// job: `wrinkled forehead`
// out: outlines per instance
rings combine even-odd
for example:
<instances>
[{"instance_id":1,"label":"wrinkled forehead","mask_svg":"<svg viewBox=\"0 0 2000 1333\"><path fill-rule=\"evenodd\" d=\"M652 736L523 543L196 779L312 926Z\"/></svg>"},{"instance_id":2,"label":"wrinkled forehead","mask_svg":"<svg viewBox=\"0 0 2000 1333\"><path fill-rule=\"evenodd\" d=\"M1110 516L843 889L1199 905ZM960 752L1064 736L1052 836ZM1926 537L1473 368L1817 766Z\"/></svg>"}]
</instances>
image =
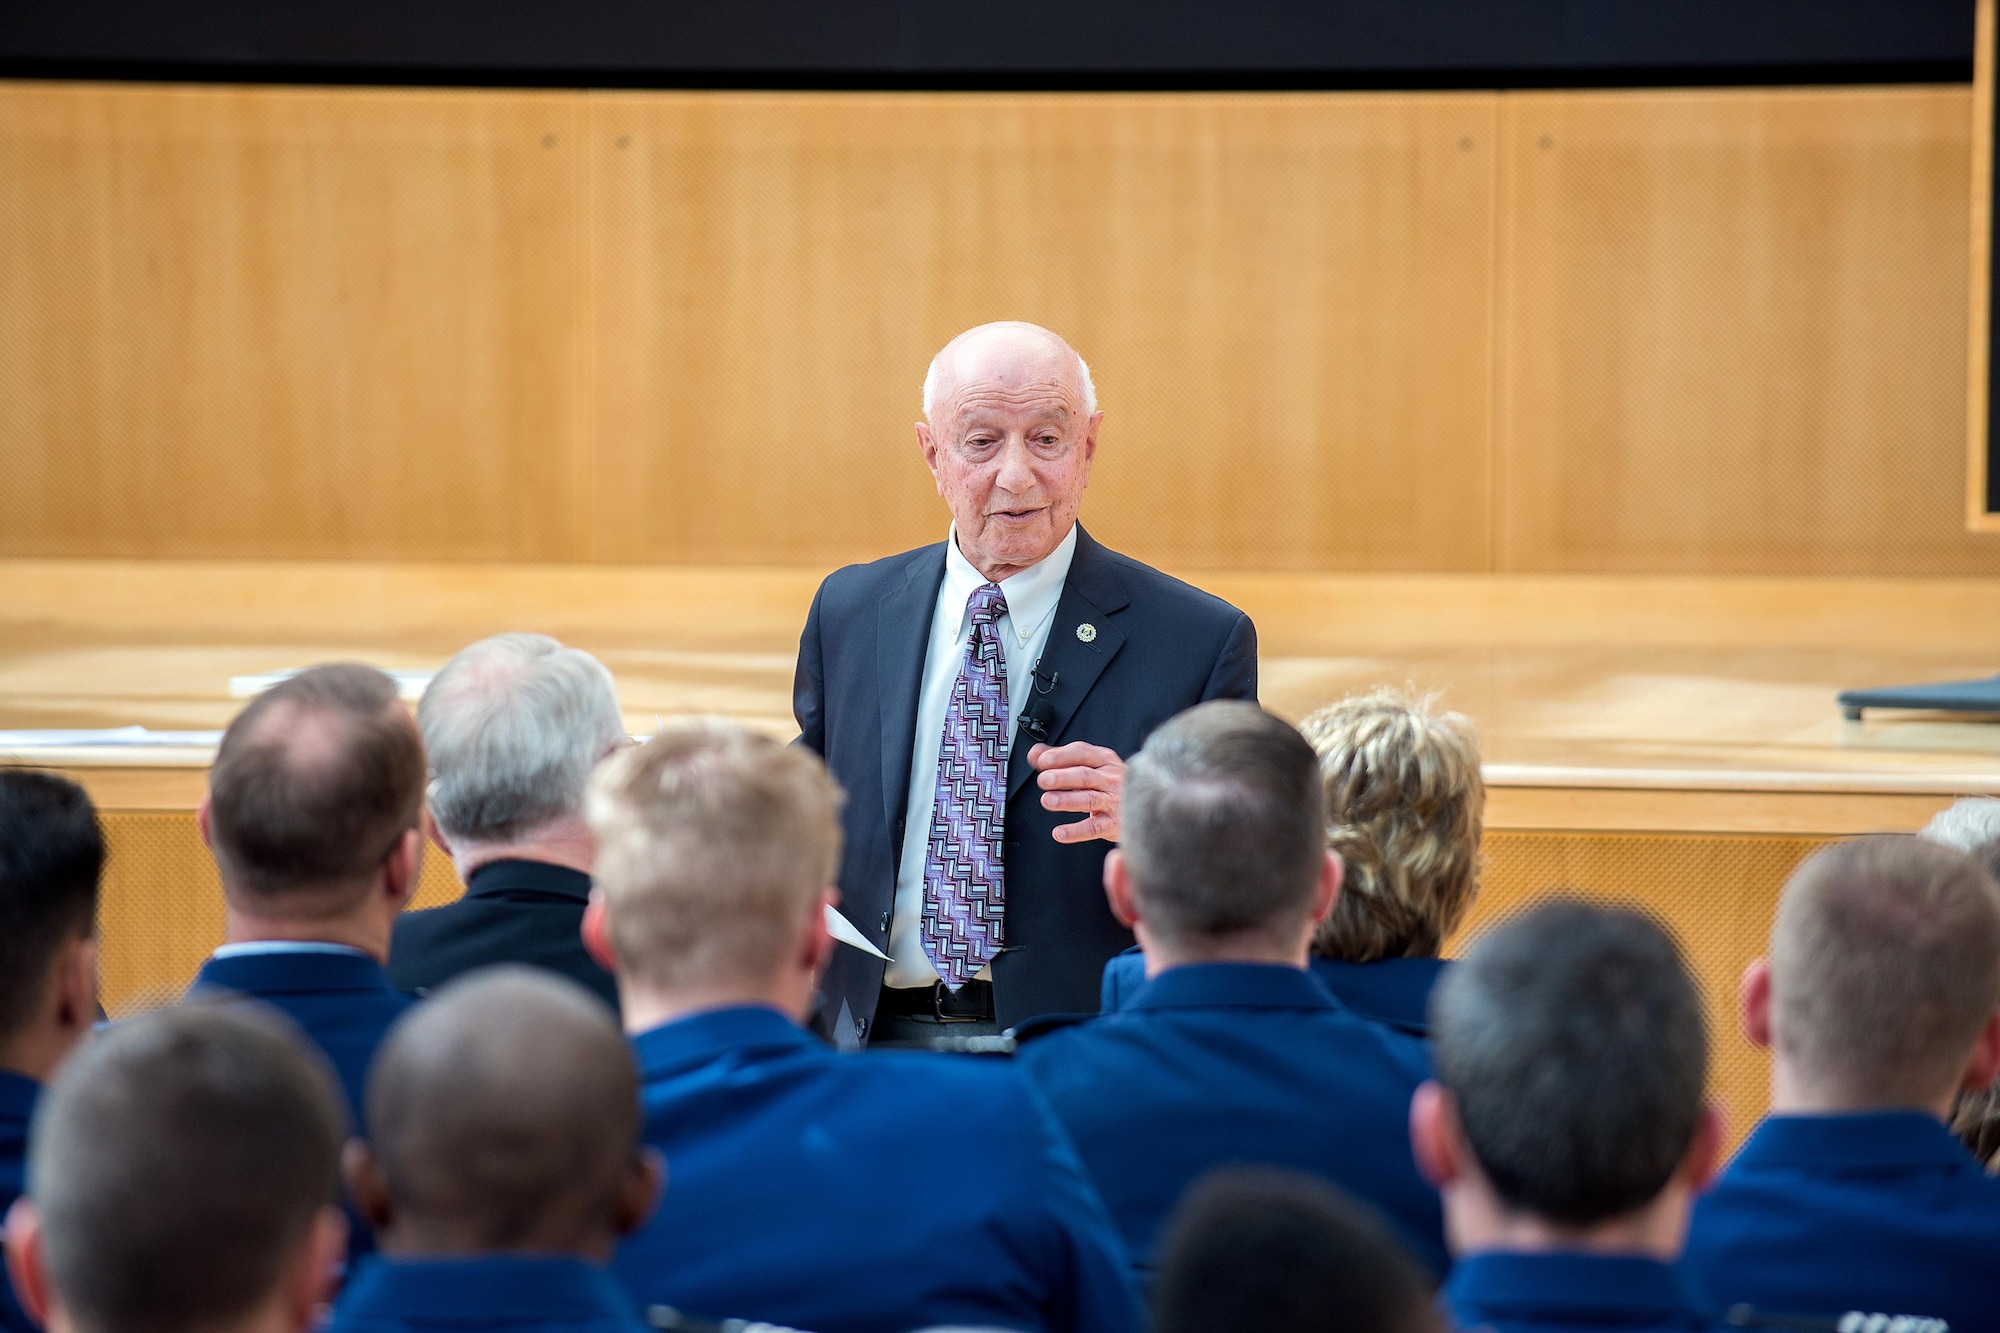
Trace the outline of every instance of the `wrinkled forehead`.
<instances>
[{"instance_id":1,"label":"wrinkled forehead","mask_svg":"<svg viewBox=\"0 0 2000 1333\"><path fill-rule=\"evenodd\" d=\"M987 330L965 337L947 349L942 359L938 408L940 423L963 422L968 415L1044 416L1057 415L1065 419L1083 416L1084 396L1076 355L1056 339L1023 330Z\"/></svg>"}]
</instances>

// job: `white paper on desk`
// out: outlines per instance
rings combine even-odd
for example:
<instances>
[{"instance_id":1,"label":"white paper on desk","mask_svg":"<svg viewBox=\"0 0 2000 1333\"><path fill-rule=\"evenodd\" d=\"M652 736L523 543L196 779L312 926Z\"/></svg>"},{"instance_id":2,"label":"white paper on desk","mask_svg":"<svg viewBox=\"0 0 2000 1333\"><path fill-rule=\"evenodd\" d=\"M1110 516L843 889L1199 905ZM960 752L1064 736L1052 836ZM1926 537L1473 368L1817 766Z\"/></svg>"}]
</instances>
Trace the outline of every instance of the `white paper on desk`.
<instances>
[{"instance_id":1,"label":"white paper on desk","mask_svg":"<svg viewBox=\"0 0 2000 1333\"><path fill-rule=\"evenodd\" d=\"M824 908L826 930L836 941L852 946L876 958L888 961L888 956L867 939L843 914L829 903Z\"/></svg>"},{"instance_id":2,"label":"white paper on desk","mask_svg":"<svg viewBox=\"0 0 2000 1333\"><path fill-rule=\"evenodd\" d=\"M168 730L156 731L137 725L117 728L0 730L0 750L97 747L118 748L184 747L215 747L223 734L219 731Z\"/></svg>"}]
</instances>

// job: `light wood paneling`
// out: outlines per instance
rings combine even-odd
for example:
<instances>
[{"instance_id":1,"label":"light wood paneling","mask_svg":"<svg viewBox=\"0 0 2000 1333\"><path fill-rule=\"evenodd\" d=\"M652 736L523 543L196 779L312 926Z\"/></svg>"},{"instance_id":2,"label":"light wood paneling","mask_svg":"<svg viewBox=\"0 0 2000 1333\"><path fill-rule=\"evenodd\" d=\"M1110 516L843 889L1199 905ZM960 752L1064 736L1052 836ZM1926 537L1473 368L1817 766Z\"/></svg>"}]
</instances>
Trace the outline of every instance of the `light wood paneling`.
<instances>
[{"instance_id":1,"label":"light wood paneling","mask_svg":"<svg viewBox=\"0 0 2000 1333\"><path fill-rule=\"evenodd\" d=\"M1965 88L1528 94L1503 98L1503 271L1499 349L1498 549L1500 568L1524 570L1942 573L2000 571L2000 545L1963 531L1968 100Z\"/></svg>"},{"instance_id":2,"label":"light wood paneling","mask_svg":"<svg viewBox=\"0 0 2000 1333\"><path fill-rule=\"evenodd\" d=\"M11 83L0 89L0 553L18 554L559 558L577 555L573 487L581 174L574 94L199 89Z\"/></svg>"},{"instance_id":3,"label":"light wood paneling","mask_svg":"<svg viewBox=\"0 0 2000 1333\"><path fill-rule=\"evenodd\" d=\"M695 93L591 96L598 307L593 555L617 560L856 561L939 538L948 523L912 438L927 358L955 331L991 318L1030 318L1066 333L1090 361L1107 416L1084 519L1106 541L1151 561L1219 567L1473 569L1488 563L1493 96L959 96Z\"/></svg>"},{"instance_id":4,"label":"light wood paneling","mask_svg":"<svg viewBox=\"0 0 2000 1333\"><path fill-rule=\"evenodd\" d=\"M1970 111L1970 188L1967 375L1967 525L1973 531L2000 532L2000 515L1988 511L1989 366L1991 303L1993 148L1996 47L1996 0L1977 0L1975 23L1975 68Z\"/></svg>"}]
</instances>

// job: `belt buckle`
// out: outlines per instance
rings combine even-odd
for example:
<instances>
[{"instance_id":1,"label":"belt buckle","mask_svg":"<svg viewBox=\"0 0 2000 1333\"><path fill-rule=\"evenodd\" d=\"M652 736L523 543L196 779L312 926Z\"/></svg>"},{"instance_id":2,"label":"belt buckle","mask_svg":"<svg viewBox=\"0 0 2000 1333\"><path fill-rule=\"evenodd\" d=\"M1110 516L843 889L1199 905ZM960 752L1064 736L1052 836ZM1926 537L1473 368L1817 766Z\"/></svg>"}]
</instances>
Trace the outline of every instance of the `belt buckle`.
<instances>
[{"instance_id":1,"label":"belt buckle","mask_svg":"<svg viewBox=\"0 0 2000 1333\"><path fill-rule=\"evenodd\" d=\"M947 1015L943 1009L943 999L951 993L943 981L939 979L933 983L933 1009L935 1020L941 1024L973 1023L981 1021L980 1017L965 1015Z\"/></svg>"}]
</instances>

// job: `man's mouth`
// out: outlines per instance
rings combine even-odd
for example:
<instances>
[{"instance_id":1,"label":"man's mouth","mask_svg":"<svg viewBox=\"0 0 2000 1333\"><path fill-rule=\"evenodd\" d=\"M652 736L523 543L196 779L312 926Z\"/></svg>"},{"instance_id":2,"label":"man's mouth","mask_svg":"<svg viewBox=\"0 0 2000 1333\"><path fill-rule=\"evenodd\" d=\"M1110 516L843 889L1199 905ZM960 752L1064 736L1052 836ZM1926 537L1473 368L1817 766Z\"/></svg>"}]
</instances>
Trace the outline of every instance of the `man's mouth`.
<instances>
[{"instance_id":1,"label":"man's mouth","mask_svg":"<svg viewBox=\"0 0 2000 1333\"><path fill-rule=\"evenodd\" d=\"M1043 512L1041 507L1025 509L1016 509L993 511L991 516L996 519L1008 523L1020 523L1032 520Z\"/></svg>"}]
</instances>

